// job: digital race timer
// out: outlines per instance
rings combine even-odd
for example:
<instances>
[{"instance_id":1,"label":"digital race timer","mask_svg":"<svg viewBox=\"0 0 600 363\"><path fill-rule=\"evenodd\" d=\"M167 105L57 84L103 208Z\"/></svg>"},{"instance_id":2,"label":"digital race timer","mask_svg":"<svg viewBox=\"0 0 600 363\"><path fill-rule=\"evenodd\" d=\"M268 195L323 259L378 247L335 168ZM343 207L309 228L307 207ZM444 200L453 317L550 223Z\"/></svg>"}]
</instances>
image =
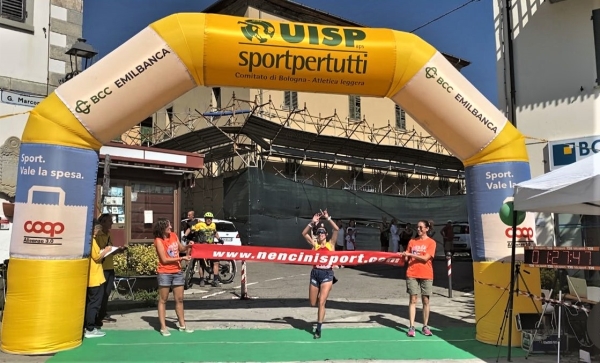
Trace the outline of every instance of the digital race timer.
<instances>
[{"instance_id":1,"label":"digital race timer","mask_svg":"<svg viewBox=\"0 0 600 363\"><path fill-rule=\"evenodd\" d=\"M534 247L525 247L524 254L524 263L532 267L536 267L560 269L573 269L600 270L600 247L550 247L536 246Z\"/></svg>"}]
</instances>

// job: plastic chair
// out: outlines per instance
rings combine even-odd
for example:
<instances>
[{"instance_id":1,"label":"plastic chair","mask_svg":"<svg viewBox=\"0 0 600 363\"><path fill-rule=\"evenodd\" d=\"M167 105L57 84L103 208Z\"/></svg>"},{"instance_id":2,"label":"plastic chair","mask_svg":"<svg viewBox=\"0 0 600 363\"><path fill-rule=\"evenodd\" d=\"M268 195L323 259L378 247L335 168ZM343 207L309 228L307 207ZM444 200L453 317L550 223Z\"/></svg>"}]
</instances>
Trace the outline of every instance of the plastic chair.
<instances>
[{"instance_id":1,"label":"plastic chair","mask_svg":"<svg viewBox=\"0 0 600 363\"><path fill-rule=\"evenodd\" d=\"M115 276L114 283L114 288L110 296L111 301L113 299L115 294L117 294L119 298L125 298L128 294L131 298L131 300L134 300L134 296L133 289L136 281L136 277L124 276ZM126 272L127 274L131 270L130 267L129 250L125 250L127 263ZM125 289L126 294L122 295L119 291L119 287Z\"/></svg>"},{"instance_id":2,"label":"plastic chair","mask_svg":"<svg viewBox=\"0 0 600 363\"><path fill-rule=\"evenodd\" d=\"M134 300L134 296L133 289L136 281L136 277L130 277L122 276L124 277L116 276L114 280L114 288L110 297L112 301L116 293L120 297L126 297L128 293L132 300ZM122 295L119 291L119 287L123 287L126 291L126 295Z\"/></svg>"}]
</instances>

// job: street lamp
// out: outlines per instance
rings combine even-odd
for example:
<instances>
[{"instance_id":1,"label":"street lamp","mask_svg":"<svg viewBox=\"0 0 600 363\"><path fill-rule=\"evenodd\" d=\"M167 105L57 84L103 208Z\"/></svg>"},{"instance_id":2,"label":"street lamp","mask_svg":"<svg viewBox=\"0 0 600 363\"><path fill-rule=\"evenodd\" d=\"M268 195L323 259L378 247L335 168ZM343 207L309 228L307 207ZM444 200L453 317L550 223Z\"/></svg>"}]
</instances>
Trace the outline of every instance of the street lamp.
<instances>
[{"instance_id":1,"label":"street lamp","mask_svg":"<svg viewBox=\"0 0 600 363\"><path fill-rule=\"evenodd\" d=\"M73 45L65 54L69 55L71 67L72 71L66 74L64 78L60 80L61 84L66 82L71 79L82 71L86 69L93 64L93 57L99 53L90 45L91 44L86 43L86 39L82 38L78 38L77 41ZM81 62L81 70L78 68Z\"/></svg>"}]
</instances>

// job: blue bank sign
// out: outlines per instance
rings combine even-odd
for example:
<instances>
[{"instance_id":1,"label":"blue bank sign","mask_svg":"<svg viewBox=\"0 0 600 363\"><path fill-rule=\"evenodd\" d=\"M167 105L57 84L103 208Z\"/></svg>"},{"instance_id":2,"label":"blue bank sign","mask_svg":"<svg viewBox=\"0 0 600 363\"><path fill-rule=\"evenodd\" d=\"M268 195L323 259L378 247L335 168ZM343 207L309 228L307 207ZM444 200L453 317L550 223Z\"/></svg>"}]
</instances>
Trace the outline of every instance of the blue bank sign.
<instances>
[{"instance_id":1,"label":"blue bank sign","mask_svg":"<svg viewBox=\"0 0 600 363\"><path fill-rule=\"evenodd\" d=\"M550 170L558 169L563 166L568 165L594 154L600 152L600 135L592 136L573 139L558 140L549 142Z\"/></svg>"}]
</instances>

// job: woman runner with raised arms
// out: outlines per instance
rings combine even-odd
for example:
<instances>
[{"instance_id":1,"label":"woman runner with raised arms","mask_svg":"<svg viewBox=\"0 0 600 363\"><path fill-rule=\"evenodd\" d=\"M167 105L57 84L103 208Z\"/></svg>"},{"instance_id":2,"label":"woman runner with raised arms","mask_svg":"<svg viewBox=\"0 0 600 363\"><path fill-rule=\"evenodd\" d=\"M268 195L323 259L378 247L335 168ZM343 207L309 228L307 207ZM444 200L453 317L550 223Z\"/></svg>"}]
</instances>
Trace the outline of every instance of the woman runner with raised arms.
<instances>
[{"instance_id":1,"label":"woman runner with raised arms","mask_svg":"<svg viewBox=\"0 0 600 363\"><path fill-rule=\"evenodd\" d=\"M315 339L321 338L321 330L325 315L325 304L335 279L332 264L328 263L327 265L315 265L311 272L309 290L309 299L311 306L318 306L318 316L317 325L313 335ZM339 228L329 215L326 210L314 215L311 223L306 226L302 233L307 242L311 245L314 250L334 251L334 244L330 241L336 241ZM321 216L327 219L331 225L332 231L331 238L327 241L327 231L324 223L318 223ZM317 228L317 238L315 242L311 236L311 230L315 225Z\"/></svg>"}]
</instances>

